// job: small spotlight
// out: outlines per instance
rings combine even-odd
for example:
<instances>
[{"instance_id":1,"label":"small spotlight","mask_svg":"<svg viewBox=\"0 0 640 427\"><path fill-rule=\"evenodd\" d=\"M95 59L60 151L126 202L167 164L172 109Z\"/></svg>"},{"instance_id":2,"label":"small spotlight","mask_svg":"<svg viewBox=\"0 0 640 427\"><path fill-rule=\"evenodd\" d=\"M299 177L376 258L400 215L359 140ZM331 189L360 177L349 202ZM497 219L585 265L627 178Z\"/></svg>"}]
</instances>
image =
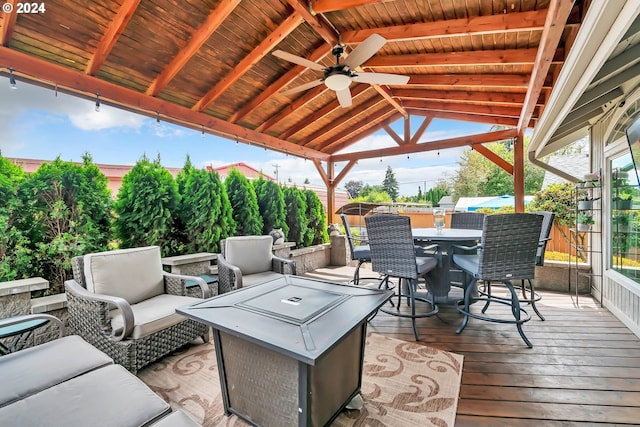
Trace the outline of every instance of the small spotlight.
<instances>
[{"instance_id":1,"label":"small spotlight","mask_svg":"<svg viewBox=\"0 0 640 427\"><path fill-rule=\"evenodd\" d=\"M100 101L99 94L96 94L95 111L98 112L100 111L101 102Z\"/></svg>"},{"instance_id":2,"label":"small spotlight","mask_svg":"<svg viewBox=\"0 0 640 427\"><path fill-rule=\"evenodd\" d=\"M158 111L157 113L156 121L156 125L159 129L161 123L160 120L160 116Z\"/></svg>"},{"instance_id":3,"label":"small spotlight","mask_svg":"<svg viewBox=\"0 0 640 427\"><path fill-rule=\"evenodd\" d=\"M15 90L16 88L17 90L17 86L15 77L13 73L13 68L9 68L9 76L10 88Z\"/></svg>"}]
</instances>

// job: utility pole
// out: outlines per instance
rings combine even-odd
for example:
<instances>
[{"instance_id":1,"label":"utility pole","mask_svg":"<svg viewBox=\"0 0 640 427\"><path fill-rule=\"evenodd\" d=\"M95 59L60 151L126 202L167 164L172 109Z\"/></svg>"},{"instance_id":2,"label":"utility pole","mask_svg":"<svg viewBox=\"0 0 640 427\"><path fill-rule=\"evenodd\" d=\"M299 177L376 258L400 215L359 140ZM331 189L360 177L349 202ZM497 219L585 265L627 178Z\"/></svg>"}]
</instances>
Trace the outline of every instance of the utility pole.
<instances>
[{"instance_id":1,"label":"utility pole","mask_svg":"<svg viewBox=\"0 0 640 427\"><path fill-rule=\"evenodd\" d=\"M275 168L275 172L276 182L279 183L279 169L280 165L278 164L273 164L275 165L271 165Z\"/></svg>"}]
</instances>

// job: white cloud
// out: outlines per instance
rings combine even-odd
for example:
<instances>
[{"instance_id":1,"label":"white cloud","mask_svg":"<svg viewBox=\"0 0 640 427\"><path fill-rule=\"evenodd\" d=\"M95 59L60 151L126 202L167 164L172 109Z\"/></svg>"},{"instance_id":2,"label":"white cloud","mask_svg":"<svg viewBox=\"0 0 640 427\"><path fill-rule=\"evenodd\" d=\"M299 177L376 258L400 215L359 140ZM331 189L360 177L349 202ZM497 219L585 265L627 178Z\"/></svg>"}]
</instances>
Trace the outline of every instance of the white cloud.
<instances>
[{"instance_id":1,"label":"white cloud","mask_svg":"<svg viewBox=\"0 0 640 427\"><path fill-rule=\"evenodd\" d=\"M90 131L103 130L113 128L132 128L136 130L140 129L143 123L144 117L122 110L103 105L99 112L95 111L95 104L83 105L82 111L72 112L68 113L69 119L73 125L82 130Z\"/></svg>"}]
</instances>

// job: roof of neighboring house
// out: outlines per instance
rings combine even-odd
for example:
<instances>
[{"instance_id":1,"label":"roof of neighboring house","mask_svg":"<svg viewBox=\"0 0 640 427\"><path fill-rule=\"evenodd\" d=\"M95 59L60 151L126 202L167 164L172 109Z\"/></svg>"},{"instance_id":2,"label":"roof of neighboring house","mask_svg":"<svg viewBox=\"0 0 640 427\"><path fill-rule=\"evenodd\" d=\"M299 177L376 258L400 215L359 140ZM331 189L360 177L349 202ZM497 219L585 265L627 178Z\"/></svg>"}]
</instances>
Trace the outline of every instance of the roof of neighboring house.
<instances>
[{"instance_id":1,"label":"roof of neighboring house","mask_svg":"<svg viewBox=\"0 0 640 427\"><path fill-rule=\"evenodd\" d=\"M453 200L453 196L451 196L447 195L449 196L444 196L439 200L438 205L440 206L445 205L449 205L453 206L455 204Z\"/></svg>"},{"instance_id":2,"label":"roof of neighboring house","mask_svg":"<svg viewBox=\"0 0 640 427\"><path fill-rule=\"evenodd\" d=\"M213 167L213 171L217 172L222 180L224 180L232 169L236 169L242 173L246 177L250 179L258 178L261 175L266 179L273 181L275 181L275 178L261 171L254 168L243 162L239 162L235 163L214 168ZM207 169L211 169L208 166Z\"/></svg>"}]
</instances>

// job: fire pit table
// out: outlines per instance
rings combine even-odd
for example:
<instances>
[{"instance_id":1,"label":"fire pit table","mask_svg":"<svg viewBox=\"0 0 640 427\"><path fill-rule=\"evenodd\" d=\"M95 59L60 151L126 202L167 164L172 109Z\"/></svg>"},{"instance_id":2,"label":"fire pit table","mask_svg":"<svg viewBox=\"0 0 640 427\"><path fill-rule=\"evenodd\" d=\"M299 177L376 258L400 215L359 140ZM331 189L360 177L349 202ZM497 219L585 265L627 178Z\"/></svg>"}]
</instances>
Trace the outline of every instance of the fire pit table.
<instances>
[{"instance_id":1,"label":"fire pit table","mask_svg":"<svg viewBox=\"0 0 640 427\"><path fill-rule=\"evenodd\" d=\"M367 319L392 296L393 292L338 284L292 276L284 276L269 282L223 294L177 310L180 314L212 326L225 411L227 415L234 414L255 425L264 426L321 426L330 424L345 406L360 392Z\"/></svg>"}]
</instances>

